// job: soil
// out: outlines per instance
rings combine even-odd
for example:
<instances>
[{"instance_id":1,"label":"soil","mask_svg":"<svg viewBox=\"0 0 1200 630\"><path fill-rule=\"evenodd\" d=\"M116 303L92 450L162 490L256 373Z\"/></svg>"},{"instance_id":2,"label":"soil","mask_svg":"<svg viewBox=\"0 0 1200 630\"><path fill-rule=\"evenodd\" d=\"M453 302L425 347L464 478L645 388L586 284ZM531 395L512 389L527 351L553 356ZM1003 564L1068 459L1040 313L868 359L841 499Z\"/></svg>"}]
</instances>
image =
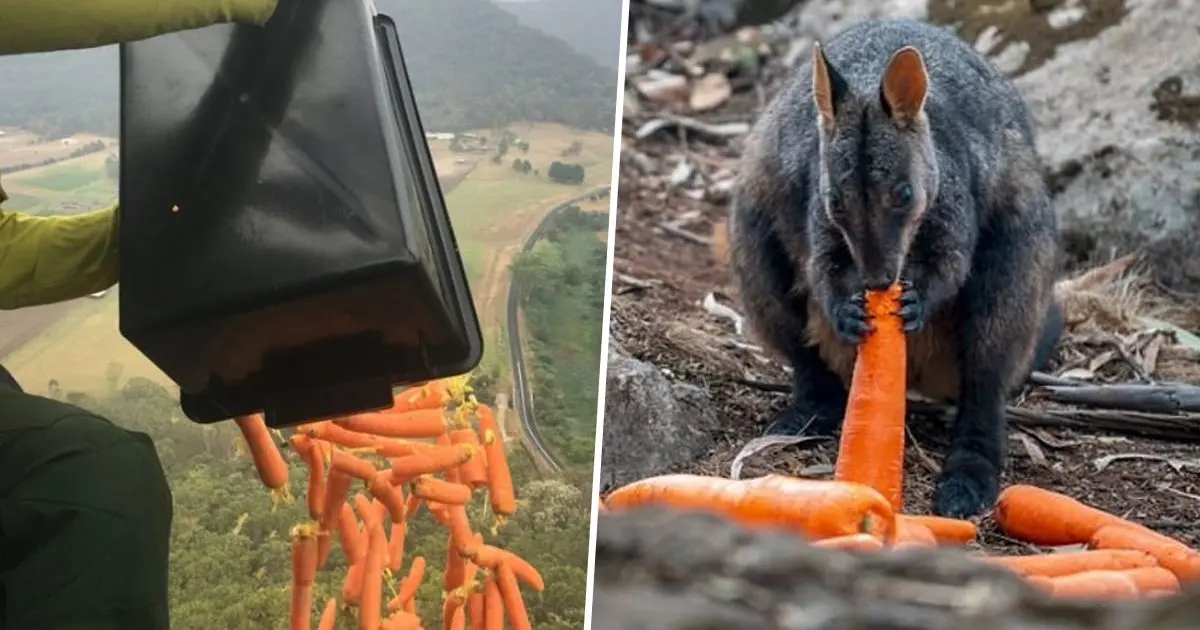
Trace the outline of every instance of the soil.
<instances>
[{"instance_id":1,"label":"soil","mask_svg":"<svg viewBox=\"0 0 1200 630\"><path fill-rule=\"evenodd\" d=\"M752 341L737 337L730 321L710 315L700 303L712 292L720 301L737 309L738 301L728 270L717 260L705 241L727 214L727 197L714 185L700 191L670 185L667 175L685 158L712 181L735 170L739 140L724 141L691 133L658 133L636 141L633 132L664 109L642 98L636 112L626 111L618 199L610 339L634 357L655 364L670 376L709 389L724 425L707 456L672 471L728 476L732 460L748 440L758 437L772 415L786 405L786 395L740 383L752 375L756 381L789 382L781 365L746 347ZM1086 430L1051 428L1025 431L1010 427L1010 454L1004 483L1031 483L1070 495L1089 504L1135 520L1200 547L1200 460L1196 444L1167 442ZM909 513L929 513L934 476L947 442L947 432L937 419L913 416L909 424L912 433L906 459L906 506ZM790 446L749 457L741 476L750 477L770 472L820 478L831 471L833 445L801 451ZM737 91L724 105L708 112L687 114L710 124L749 121L777 86L781 72L770 58L762 75L767 84ZM1172 321L1194 332L1200 319L1200 298L1156 293L1146 299L1174 305ZM1003 537L985 515L980 526L980 546L988 553L1030 552L1031 546ZM1155 378L1200 382L1194 360L1160 361ZM1096 458L1120 454L1154 455L1160 458L1120 459L1102 468ZM668 223L688 231L694 238L661 228ZM1062 364L1073 349L1063 347ZM1036 406L1032 397L1017 404Z\"/></svg>"}]
</instances>

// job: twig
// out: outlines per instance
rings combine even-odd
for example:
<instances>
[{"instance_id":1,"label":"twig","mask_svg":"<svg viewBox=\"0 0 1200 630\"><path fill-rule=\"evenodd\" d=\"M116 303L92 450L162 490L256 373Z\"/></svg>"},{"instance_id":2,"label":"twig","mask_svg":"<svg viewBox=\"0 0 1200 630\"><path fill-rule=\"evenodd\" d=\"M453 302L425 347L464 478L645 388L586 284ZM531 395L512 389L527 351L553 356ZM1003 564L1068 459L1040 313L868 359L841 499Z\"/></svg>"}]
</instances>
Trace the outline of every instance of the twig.
<instances>
[{"instance_id":1,"label":"twig","mask_svg":"<svg viewBox=\"0 0 1200 630\"><path fill-rule=\"evenodd\" d=\"M707 247L711 245L711 240L705 237L700 236L690 231L668 222L659 223L659 227L669 234L689 241L698 245Z\"/></svg>"},{"instance_id":2,"label":"twig","mask_svg":"<svg viewBox=\"0 0 1200 630\"><path fill-rule=\"evenodd\" d=\"M1044 388L1048 398L1061 402L1116 410L1120 409L1156 413L1200 412L1200 387L1186 384L1114 384L1098 386L1077 386L1065 387L1053 386Z\"/></svg>"},{"instance_id":3,"label":"twig","mask_svg":"<svg viewBox=\"0 0 1200 630\"><path fill-rule=\"evenodd\" d=\"M1084 383L1071 379L1067 379L1042 372L1036 371L1030 374L1028 381L1033 384L1040 386L1076 386Z\"/></svg>"},{"instance_id":4,"label":"twig","mask_svg":"<svg viewBox=\"0 0 1200 630\"><path fill-rule=\"evenodd\" d=\"M629 285L616 292L619 295L635 291L647 290L659 285L662 281L654 280L643 280L620 272L616 272L613 277L624 284Z\"/></svg>"}]
</instances>

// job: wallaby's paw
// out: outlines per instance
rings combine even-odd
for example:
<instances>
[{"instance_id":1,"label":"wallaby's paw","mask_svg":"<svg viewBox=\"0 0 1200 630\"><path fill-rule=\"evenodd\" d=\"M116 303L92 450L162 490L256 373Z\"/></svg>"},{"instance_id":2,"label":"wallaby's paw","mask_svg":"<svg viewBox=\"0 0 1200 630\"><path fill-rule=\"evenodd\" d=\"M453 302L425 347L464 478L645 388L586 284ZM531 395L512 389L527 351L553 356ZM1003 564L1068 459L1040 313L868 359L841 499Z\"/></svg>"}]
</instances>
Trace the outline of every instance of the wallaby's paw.
<instances>
[{"instance_id":1,"label":"wallaby's paw","mask_svg":"<svg viewBox=\"0 0 1200 630\"><path fill-rule=\"evenodd\" d=\"M764 431L764 435L809 436L831 436L835 435L840 425L844 412L834 409L823 409L815 408L810 410L789 406L778 413Z\"/></svg>"},{"instance_id":2,"label":"wallaby's paw","mask_svg":"<svg viewBox=\"0 0 1200 630\"><path fill-rule=\"evenodd\" d=\"M927 311L925 299L909 281L902 279L901 284L902 292L900 298L901 307L898 313L903 321L905 331L911 333L918 332L924 328L926 321Z\"/></svg>"},{"instance_id":3,"label":"wallaby's paw","mask_svg":"<svg viewBox=\"0 0 1200 630\"><path fill-rule=\"evenodd\" d=\"M873 330L865 301L865 294L859 293L833 308L833 325L838 338L845 343L857 345L861 342L865 334Z\"/></svg>"},{"instance_id":4,"label":"wallaby's paw","mask_svg":"<svg viewBox=\"0 0 1200 630\"><path fill-rule=\"evenodd\" d=\"M998 496L1000 479L999 471L990 463L976 453L965 451L956 451L948 456L934 493L934 511L936 515L951 518L965 518L975 516L992 508Z\"/></svg>"}]
</instances>

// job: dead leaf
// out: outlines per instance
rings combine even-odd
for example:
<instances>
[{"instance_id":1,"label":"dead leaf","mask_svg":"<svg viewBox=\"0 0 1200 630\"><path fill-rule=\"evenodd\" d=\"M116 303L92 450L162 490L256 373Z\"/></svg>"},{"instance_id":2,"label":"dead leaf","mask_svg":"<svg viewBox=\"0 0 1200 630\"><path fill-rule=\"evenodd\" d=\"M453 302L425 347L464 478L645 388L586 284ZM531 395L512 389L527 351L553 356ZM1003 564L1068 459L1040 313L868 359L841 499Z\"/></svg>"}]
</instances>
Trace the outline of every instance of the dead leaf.
<instances>
[{"instance_id":1,"label":"dead leaf","mask_svg":"<svg viewBox=\"0 0 1200 630\"><path fill-rule=\"evenodd\" d=\"M1138 317L1144 325L1151 329L1163 330L1173 334L1177 343L1200 351L1200 337L1189 331L1169 322L1162 320L1146 316Z\"/></svg>"},{"instance_id":2,"label":"dead leaf","mask_svg":"<svg viewBox=\"0 0 1200 630\"><path fill-rule=\"evenodd\" d=\"M1083 368L1073 368L1065 371L1058 375L1061 378L1080 381L1090 381L1095 379L1095 373L1091 370Z\"/></svg>"},{"instance_id":3,"label":"dead leaf","mask_svg":"<svg viewBox=\"0 0 1200 630\"><path fill-rule=\"evenodd\" d=\"M1092 378L1095 378L1095 373L1117 357L1119 353L1112 350L1107 350L1092 358L1088 364L1088 368L1093 374Z\"/></svg>"},{"instance_id":4,"label":"dead leaf","mask_svg":"<svg viewBox=\"0 0 1200 630\"><path fill-rule=\"evenodd\" d=\"M671 187L679 187L688 181L692 176L694 169L686 158L681 160L668 176L668 182Z\"/></svg>"},{"instance_id":5,"label":"dead leaf","mask_svg":"<svg viewBox=\"0 0 1200 630\"><path fill-rule=\"evenodd\" d=\"M692 131L716 137L731 137L744 135L749 132L751 125L745 122L733 122L717 124L711 124L691 118L676 116L664 116L646 122L635 131L635 138L641 140L659 131L676 126L683 127Z\"/></svg>"},{"instance_id":6,"label":"dead leaf","mask_svg":"<svg viewBox=\"0 0 1200 630\"><path fill-rule=\"evenodd\" d=\"M1023 432L1019 432L1014 435L1021 443L1034 465L1039 467L1043 467L1047 466L1047 459L1044 452L1033 438Z\"/></svg>"},{"instance_id":7,"label":"dead leaf","mask_svg":"<svg viewBox=\"0 0 1200 630\"><path fill-rule=\"evenodd\" d=\"M717 302L714 294L710 292L705 297L702 303L704 310L712 315L732 321L737 335L742 337L743 331L743 319L742 315L732 308Z\"/></svg>"},{"instance_id":8,"label":"dead leaf","mask_svg":"<svg viewBox=\"0 0 1200 630\"><path fill-rule=\"evenodd\" d=\"M1146 344L1142 351L1141 356L1140 364L1144 372L1148 376L1152 376L1157 369L1158 357L1163 344L1163 337L1156 333Z\"/></svg>"},{"instance_id":9,"label":"dead leaf","mask_svg":"<svg viewBox=\"0 0 1200 630\"><path fill-rule=\"evenodd\" d=\"M712 110L724 104L732 95L732 87L726 75L722 72L713 72L704 76L695 82L692 88L689 104L692 111L701 112Z\"/></svg>"},{"instance_id":10,"label":"dead leaf","mask_svg":"<svg viewBox=\"0 0 1200 630\"><path fill-rule=\"evenodd\" d=\"M835 468L833 464L824 463L807 466L799 471L799 476L804 477L819 477L833 474Z\"/></svg>"},{"instance_id":11,"label":"dead leaf","mask_svg":"<svg viewBox=\"0 0 1200 630\"><path fill-rule=\"evenodd\" d=\"M740 478L745 459L774 447L794 445L817 441L825 441L833 438L822 436L795 436L771 435L757 438L748 442L736 456L731 465L731 478L736 480Z\"/></svg>"},{"instance_id":12,"label":"dead leaf","mask_svg":"<svg viewBox=\"0 0 1200 630\"><path fill-rule=\"evenodd\" d=\"M1097 472L1102 471L1114 462L1126 460L1134 460L1153 461L1165 463L1169 466L1176 472L1181 472L1186 468L1200 469L1200 460L1185 460L1170 458L1165 456L1145 453L1120 453L1097 458L1092 462L1096 466Z\"/></svg>"},{"instance_id":13,"label":"dead leaf","mask_svg":"<svg viewBox=\"0 0 1200 630\"><path fill-rule=\"evenodd\" d=\"M1049 448L1056 449L1062 449L1074 447L1082 444L1082 441L1076 440L1063 440L1052 435L1042 428L1038 427L1022 428L1022 430Z\"/></svg>"},{"instance_id":14,"label":"dead leaf","mask_svg":"<svg viewBox=\"0 0 1200 630\"><path fill-rule=\"evenodd\" d=\"M633 80L634 86L640 94L649 100L662 103L680 102L687 98L689 93L689 87L686 77L674 74L659 72L653 72Z\"/></svg>"}]
</instances>

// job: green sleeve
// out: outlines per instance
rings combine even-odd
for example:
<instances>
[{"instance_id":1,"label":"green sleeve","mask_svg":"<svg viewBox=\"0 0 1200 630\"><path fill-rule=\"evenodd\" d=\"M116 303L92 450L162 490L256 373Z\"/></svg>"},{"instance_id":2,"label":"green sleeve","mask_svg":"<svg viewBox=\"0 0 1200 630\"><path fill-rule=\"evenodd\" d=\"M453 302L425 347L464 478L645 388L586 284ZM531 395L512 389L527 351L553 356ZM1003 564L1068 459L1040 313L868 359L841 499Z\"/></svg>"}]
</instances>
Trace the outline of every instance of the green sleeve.
<instances>
[{"instance_id":1,"label":"green sleeve","mask_svg":"<svg viewBox=\"0 0 1200 630\"><path fill-rule=\"evenodd\" d=\"M32 216L0 210L0 309L13 309L69 300L112 287L118 281L118 236L119 208L115 206L71 216Z\"/></svg>"},{"instance_id":2,"label":"green sleeve","mask_svg":"<svg viewBox=\"0 0 1200 630\"><path fill-rule=\"evenodd\" d=\"M87 48L143 39L167 33L231 22L264 24L275 10L277 0L104 0L0 0L0 55Z\"/></svg>"}]
</instances>

